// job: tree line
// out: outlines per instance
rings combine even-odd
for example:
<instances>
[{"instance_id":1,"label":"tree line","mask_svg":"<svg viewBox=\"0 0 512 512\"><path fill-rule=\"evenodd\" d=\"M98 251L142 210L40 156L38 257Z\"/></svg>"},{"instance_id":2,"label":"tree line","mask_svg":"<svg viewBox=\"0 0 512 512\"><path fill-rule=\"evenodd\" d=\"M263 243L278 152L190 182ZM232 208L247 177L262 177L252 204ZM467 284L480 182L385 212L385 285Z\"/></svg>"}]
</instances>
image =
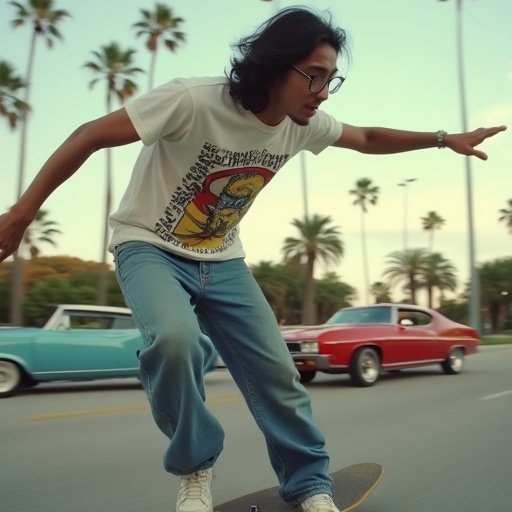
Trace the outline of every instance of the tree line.
<instances>
[{"instance_id":1,"label":"tree line","mask_svg":"<svg viewBox=\"0 0 512 512\"><path fill-rule=\"evenodd\" d=\"M262 261L250 266L253 274L279 321L286 324L312 324L325 322L337 309L353 305L358 298L357 291L328 268L339 263L344 253L344 245L340 231L329 216L315 215L291 221L297 233L285 239L282 245L282 262ZM70 303L97 304L96 295L98 274L102 270L108 275L106 305L125 305L114 274L109 265L101 270L102 263L90 262L66 256L42 257L41 244L56 245L55 237L61 233L56 222L49 219L47 210L41 210L25 234L21 254L25 259L23 310L27 325L39 325L57 304ZM458 297L448 299L445 292L454 292L458 284L456 267L440 254L424 248L414 248L388 253L382 281L373 282L369 289L374 303L391 302L418 304L418 291L423 290L427 298L425 306L437 309L453 320L467 324L467 301L468 285ZM502 258L480 264L482 322L494 332L512 329L512 258ZM13 262L7 262L0 266L0 323L7 323ZM320 280L315 277L318 263L326 269Z\"/></svg>"}]
</instances>

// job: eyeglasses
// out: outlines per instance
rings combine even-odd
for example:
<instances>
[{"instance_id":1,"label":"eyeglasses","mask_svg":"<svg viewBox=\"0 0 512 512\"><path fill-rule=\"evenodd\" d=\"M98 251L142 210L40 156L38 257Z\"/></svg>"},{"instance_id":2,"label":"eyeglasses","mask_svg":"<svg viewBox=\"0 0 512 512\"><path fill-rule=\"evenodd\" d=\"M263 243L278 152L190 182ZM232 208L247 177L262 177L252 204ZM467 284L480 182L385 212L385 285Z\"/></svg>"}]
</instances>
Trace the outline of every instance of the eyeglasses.
<instances>
[{"instance_id":1,"label":"eyeglasses","mask_svg":"<svg viewBox=\"0 0 512 512\"><path fill-rule=\"evenodd\" d=\"M327 84L328 88L328 92L332 94L338 91L342 85L346 78L342 76L336 76L329 79L326 79L319 76L310 76L295 66L291 65L292 68L305 77L309 80L309 88L310 92L314 93L318 93L322 91Z\"/></svg>"}]
</instances>

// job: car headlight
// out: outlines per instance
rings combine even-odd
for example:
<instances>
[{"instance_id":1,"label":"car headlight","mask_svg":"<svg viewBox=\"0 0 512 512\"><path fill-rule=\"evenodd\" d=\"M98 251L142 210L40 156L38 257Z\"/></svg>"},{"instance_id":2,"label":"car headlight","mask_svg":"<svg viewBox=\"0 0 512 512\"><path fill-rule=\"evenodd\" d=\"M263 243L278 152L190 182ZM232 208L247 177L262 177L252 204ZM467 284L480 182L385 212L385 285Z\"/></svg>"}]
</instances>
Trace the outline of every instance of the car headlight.
<instances>
[{"instance_id":1,"label":"car headlight","mask_svg":"<svg viewBox=\"0 0 512 512\"><path fill-rule=\"evenodd\" d=\"M301 343L301 352L304 353L318 353L318 342L314 341L307 341Z\"/></svg>"}]
</instances>

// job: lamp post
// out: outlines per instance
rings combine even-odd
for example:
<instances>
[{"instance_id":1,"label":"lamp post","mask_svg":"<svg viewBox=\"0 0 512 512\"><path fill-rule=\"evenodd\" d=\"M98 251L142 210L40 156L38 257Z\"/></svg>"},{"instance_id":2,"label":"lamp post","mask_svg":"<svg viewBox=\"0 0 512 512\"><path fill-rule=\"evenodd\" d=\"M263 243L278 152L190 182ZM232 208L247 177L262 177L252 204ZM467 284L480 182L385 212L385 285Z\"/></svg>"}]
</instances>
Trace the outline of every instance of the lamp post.
<instances>
[{"instance_id":1,"label":"lamp post","mask_svg":"<svg viewBox=\"0 0 512 512\"><path fill-rule=\"evenodd\" d=\"M473 195L471 161L470 157L466 155L465 160L466 192L469 257L470 277L469 312L469 324L479 333L481 332L480 309L480 285L478 271L475 259L475 245L473 203ZM463 43L462 0L456 0L456 30L457 58L458 78L460 101L462 128L464 132L468 132L466 91L464 75Z\"/></svg>"},{"instance_id":2,"label":"lamp post","mask_svg":"<svg viewBox=\"0 0 512 512\"><path fill-rule=\"evenodd\" d=\"M305 220L309 217L308 199L307 186L306 163L306 156L304 151L300 151L299 155L300 161L301 176L302 186L302 193L303 209ZM272 3L275 14L280 10L280 0L261 0L263 1Z\"/></svg>"},{"instance_id":3,"label":"lamp post","mask_svg":"<svg viewBox=\"0 0 512 512\"><path fill-rule=\"evenodd\" d=\"M403 247L404 253L408 248L408 205L407 190L409 185L417 180L417 178L409 178L396 185L402 187L404 191L403 198Z\"/></svg>"}]
</instances>

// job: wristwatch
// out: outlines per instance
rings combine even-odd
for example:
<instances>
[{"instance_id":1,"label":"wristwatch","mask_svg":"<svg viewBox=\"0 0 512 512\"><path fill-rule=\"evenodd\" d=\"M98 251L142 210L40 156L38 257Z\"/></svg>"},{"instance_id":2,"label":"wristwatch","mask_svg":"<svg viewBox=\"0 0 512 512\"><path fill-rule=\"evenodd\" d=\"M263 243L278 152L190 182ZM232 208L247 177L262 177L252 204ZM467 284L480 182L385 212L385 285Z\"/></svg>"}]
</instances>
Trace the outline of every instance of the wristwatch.
<instances>
[{"instance_id":1,"label":"wristwatch","mask_svg":"<svg viewBox=\"0 0 512 512\"><path fill-rule=\"evenodd\" d=\"M442 149L446 147L445 141L444 138L446 134L447 136L447 132L443 130L438 130L437 133L437 145L438 149Z\"/></svg>"}]
</instances>

